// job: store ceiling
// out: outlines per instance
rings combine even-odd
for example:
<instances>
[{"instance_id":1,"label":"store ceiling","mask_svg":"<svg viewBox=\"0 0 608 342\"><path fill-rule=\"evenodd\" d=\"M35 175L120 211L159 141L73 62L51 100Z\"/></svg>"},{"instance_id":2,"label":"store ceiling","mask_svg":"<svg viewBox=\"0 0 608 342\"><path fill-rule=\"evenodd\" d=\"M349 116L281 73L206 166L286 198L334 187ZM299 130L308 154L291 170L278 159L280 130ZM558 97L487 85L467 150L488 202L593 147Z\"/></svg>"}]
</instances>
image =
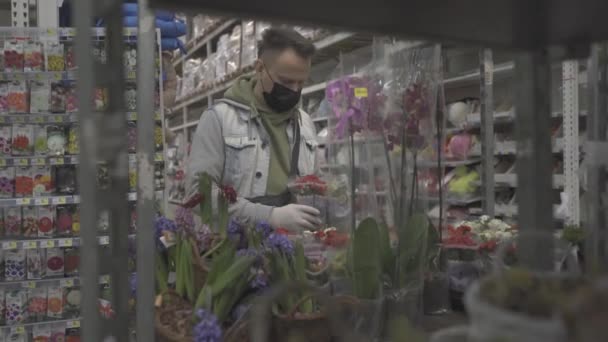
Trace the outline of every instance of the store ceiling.
<instances>
[{"instance_id":1,"label":"store ceiling","mask_svg":"<svg viewBox=\"0 0 608 342\"><path fill-rule=\"evenodd\" d=\"M608 40L608 22L604 19L608 10L608 1L604 0L432 0L387 0L379 1L357 0L316 0L296 1L274 0L150 0L152 6L194 12L258 18L303 24L311 24L336 28L402 36L408 38L467 43L489 47L528 49L556 45L585 45L591 41Z\"/></svg>"}]
</instances>

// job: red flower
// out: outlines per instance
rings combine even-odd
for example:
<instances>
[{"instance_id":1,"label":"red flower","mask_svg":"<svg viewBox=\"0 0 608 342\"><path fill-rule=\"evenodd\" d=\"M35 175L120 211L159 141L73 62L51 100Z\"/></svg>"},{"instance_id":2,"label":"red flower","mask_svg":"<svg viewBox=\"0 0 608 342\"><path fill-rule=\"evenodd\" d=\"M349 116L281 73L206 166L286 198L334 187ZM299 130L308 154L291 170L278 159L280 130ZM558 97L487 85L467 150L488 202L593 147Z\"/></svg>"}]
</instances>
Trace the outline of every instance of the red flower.
<instances>
[{"instance_id":1,"label":"red flower","mask_svg":"<svg viewBox=\"0 0 608 342\"><path fill-rule=\"evenodd\" d=\"M490 240L480 245L480 249L483 250L487 250L485 251L491 252L495 251L495 250L497 246L497 241L495 240Z\"/></svg>"},{"instance_id":2,"label":"red flower","mask_svg":"<svg viewBox=\"0 0 608 342\"><path fill-rule=\"evenodd\" d=\"M203 201L203 197L202 195L197 193L189 199L186 203L182 204L182 207L187 208L192 208L198 205Z\"/></svg>"},{"instance_id":3,"label":"red flower","mask_svg":"<svg viewBox=\"0 0 608 342\"><path fill-rule=\"evenodd\" d=\"M225 199L227 199L230 204L236 203L237 199L237 194L234 188L230 186L223 186L222 185L221 190Z\"/></svg>"},{"instance_id":4,"label":"red flower","mask_svg":"<svg viewBox=\"0 0 608 342\"><path fill-rule=\"evenodd\" d=\"M276 235L277 234L284 235L289 235L289 231L287 229L280 227L275 230Z\"/></svg>"}]
</instances>

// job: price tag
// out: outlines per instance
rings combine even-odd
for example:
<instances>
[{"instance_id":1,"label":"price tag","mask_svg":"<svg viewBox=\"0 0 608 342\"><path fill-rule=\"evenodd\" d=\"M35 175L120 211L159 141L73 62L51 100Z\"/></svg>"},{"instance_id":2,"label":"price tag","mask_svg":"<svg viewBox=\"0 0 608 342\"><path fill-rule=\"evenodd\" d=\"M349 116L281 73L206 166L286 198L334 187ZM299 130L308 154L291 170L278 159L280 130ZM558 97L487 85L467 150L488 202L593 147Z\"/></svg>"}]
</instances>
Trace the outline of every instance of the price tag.
<instances>
[{"instance_id":1,"label":"price tag","mask_svg":"<svg viewBox=\"0 0 608 342\"><path fill-rule=\"evenodd\" d=\"M15 160L15 165L20 166L28 166L29 164L29 160L24 158L20 158Z\"/></svg>"},{"instance_id":2,"label":"price tag","mask_svg":"<svg viewBox=\"0 0 608 342\"><path fill-rule=\"evenodd\" d=\"M135 79L136 77L136 72L134 71L129 71L128 74L127 78L130 79Z\"/></svg>"},{"instance_id":3,"label":"price tag","mask_svg":"<svg viewBox=\"0 0 608 342\"><path fill-rule=\"evenodd\" d=\"M43 78L44 75L41 73L37 73L34 75L34 79L38 81L40 81L44 80L44 76Z\"/></svg>"},{"instance_id":4,"label":"price tag","mask_svg":"<svg viewBox=\"0 0 608 342\"><path fill-rule=\"evenodd\" d=\"M66 204L67 202L66 197L57 197L53 199L53 204L57 204L59 205Z\"/></svg>"},{"instance_id":5,"label":"price tag","mask_svg":"<svg viewBox=\"0 0 608 342\"><path fill-rule=\"evenodd\" d=\"M47 35L50 36L57 36L58 34L57 29L53 28L48 28L46 32Z\"/></svg>"},{"instance_id":6,"label":"price tag","mask_svg":"<svg viewBox=\"0 0 608 342\"><path fill-rule=\"evenodd\" d=\"M25 334L25 327L23 326L17 326L19 327L15 327L11 328L11 334L17 334L22 335L20 334Z\"/></svg>"},{"instance_id":7,"label":"price tag","mask_svg":"<svg viewBox=\"0 0 608 342\"><path fill-rule=\"evenodd\" d=\"M36 241L27 241L23 242L23 248L26 249L33 249L37 248L37 244Z\"/></svg>"},{"instance_id":8,"label":"price tag","mask_svg":"<svg viewBox=\"0 0 608 342\"><path fill-rule=\"evenodd\" d=\"M355 97L360 98L367 98L368 96L368 89L366 88L356 88L355 87L354 92Z\"/></svg>"},{"instance_id":9,"label":"price tag","mask_svg":"<svg viewBox=\"0 0 608 342\"><path fill-rule=\"evenodd\" d=\"M69 239L69 238L67 239L62 239L58 240L58 246L61 247L72 247L73 245L73 239Z\"/></svg>"},{"instance_id":10,"label":"price tag","mask_svg":"<svg viewBox=\"0 0 608 342\"><path fill-rule=\"evenodd\" d=\"M51 121L56 123L60 123L64 122L64 117L59 115L55 115L51 117Z\"/></svg>"},{"instance_id":11,"label":"price tag","mask_svg":"<svg viewBox=\"0 0 608 342\"><path fill-rule=\"evenodd\" d=\"M36 288L36 283L32 281L27 281L29 282L24 282L21 284L23 288L33 289Z\"/></svg>"},{"instance_id":12,"label":"price tag","mask_svg":"<svg viewBox=\"0 0 608 342\"><path fill-rule=\"evenodd\" d=\"M128 113L128 115L127 120L130 121L136 121L137 119L137 113L135 112L132 112Z\"/></svg>"},{"instance_id":13,"label":"price tag","mask_svg":"<svg viewBox=\"0 0 608 342\"><path fill-rule=\"evenodd\" d=\"M129 193L128 196L129 201L136 201L137 199L137 193Z\"/></svg>"},{"instance_id":14,"label":"price tag","mask_svg":"<svg viewBox=\"0 0 608 342\"><path fill-rule=\"evenodd\" d=\"M12 121L15 123L25 123L25 117L21 116L15 116Z\"/></svg>"},{"instance_id":15,"label":"price tag","mask_svg":"<svg viewBox=\"0 0 608 342\"><path fill-rule=\"evenodd\" d=\"M72 321L68 321L66 325L68 329L79 328L80 328L80 322L79 320L76 320Z\"/></svg>"},{"instance_id":16,"label":"price tag","mask_svg":"<svg viewBox=\"0 0 608 342\"><path fill-rule=\"evenodd\" d=\"M40 206L49 205L49 199L47 198L38 198L36 199L35 200L35 204Z\"/></svg>"},{"instance_id":17,"label":"price tag","mask_svg":"<svg viewBox=\"0 0 608 342\"><path fill-rule=\"evenodd\" d=\"M19 74L14 74L13 77L16 81L17 80L22 81L26 79L25 74L21 73L17 73Z\"/></svg>"},{"instance_id":18,"label":"price tag","mask_svg":"<svg viewBox=\"0 0 608 342\"><path fill-rule=\"evenodd\" d=\"M64 158L60 157L62 158L55 158L55 164L57 165L61 165L65 164L65 162Z\"/></svg>"},{"instance_id":19,"label":"price tag","mask_svg":"<svg viewBox=\"0 0 608 342\"><path fill-rule=\"evenodd\" d=\"M157 112L156 114L155 112L155 120L161 120L161 114Z\"/></svg>"},{"instance_id":20,"label":"price tag","mask_svg":"<svg viewBox=\"0 0 608 342\"><path fill-rule=\"evenodd\" d=\"M163 160L163 155L159 153L155 155L155 161L158 162L162 162Z\"/></svg>"},{"instance_id":21,"label":"price tag","mask_svg":"<svg viewBox=\"0 0 608 342\"><path fill-rule=\"evenodd\" d=\"M79 159L78 156L72 156L71 159L71 163L73 164L77 164L79 163Z\"/></svg>"},{"instance_id":22,"label":"price tag","mask_svg":"<svg viewBox=\"0 0 608 342\"><path fill-rule=\"evenodd\" d=\"M44 165L46 164L46 160L43 158L36 158L32 160L32 165Z\"/></svg>"},{"instance_id":23,"label":"price tag","mask_svg":"<svg viewBox=\"0 0 608 342\"><path fill-rule=\"evenodd\" d=\"M70 287L74 286L74 280L72 279L64 279L60 281L60 286L63 287Z\"/></svg>"},{"instance_id":24,"label":"price tag","mask_svg":"<svg viewBox=\"0 0 608 342\"><path fill-rule=\"evenodd\" d=\"M100 236L98 239L100 245L108 245L109 243L109 236Z\"/></svg>"},{"instance_id":25,"label":"price tag","mask_svg":"<svg viewBox=\"0 0 608 342\"><path fill-rule=\"evenodd\" d=\"M110 279L109 275L102 275L104 276L100 276L99 281L100 284L108 284Z\"/></svg>"},{"instance_id":26,"label":"price tag","mask_svg":"<svg viewBox=\"0 0 608 342\"><path fill-rule=\"evenodd\" d=\"M65 77L64 76L62 72L55 72L52 74L52 78L56 80L61 80Z\"/></svg>"},{"instance_id":27,"label":"price tag","mask_svg":"<svg viewBox=\"0 0 608 342\"><path fill-rule=\"evenodd\" d=\"M17 205L30 205L32 201L32 199L30 198L20 198L16 200Z\"/></svg>"},{"instance_id":28,"label":"price tag","mask_svg":"<svg viewBox=\"0 0 608 342\"><path fill-rule=\"evenodd\" d=\"M32 119L33 122L36 123L44 123L44 117L40 116L34 116Z\"/></svg>"},{"instance_id":29,"label":"price tag","mask_svg":"<svg viewBox=\"0 0 608 342\"><path fill-rule=\"evenodd\" d=\"M17 243L14 241L7 241L2 243L2 248L5 250L10 250L17 249Z\"/></svg>"},{"instance_id":30,"label":"price tag","mask_svg":"<svg viewBox=\"0 0 608 342\"><path fill-rule=\"evenodd\" d=\"M5 118L4 117L0 117L0 123L5 123Z\"/></svg>"},{"instance_id":31,"label":"price tag","mask_svg":"<svg viewBox=\"0 0 608 342\"><path fill-rule=\"evenodd\" d=\"M45 241L41 241L40 244L41 248L54 248L55 246L55 241L53 240L47 240Z\"/></svg>"},{"instance_id":32,"label":"price tag","mask_svg":"<svg viewBox=\"0 0 608 342\"><path fill-rule=\"evenodd\" d=\"M6 164L6 160L2 159L0 159L0 166L6 166L7 162Z\"/></svg>"}]
</instances>

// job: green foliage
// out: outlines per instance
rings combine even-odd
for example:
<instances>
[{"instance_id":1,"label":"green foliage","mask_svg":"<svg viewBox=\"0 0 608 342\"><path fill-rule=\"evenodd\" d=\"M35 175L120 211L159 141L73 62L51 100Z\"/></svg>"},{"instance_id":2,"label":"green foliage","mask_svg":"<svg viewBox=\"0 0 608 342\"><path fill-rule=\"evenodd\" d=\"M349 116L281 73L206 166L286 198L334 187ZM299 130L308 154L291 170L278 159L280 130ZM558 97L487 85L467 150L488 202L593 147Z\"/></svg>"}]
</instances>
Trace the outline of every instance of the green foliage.
<instances>
[{"instance_id":1,"label":"green foliage","mask_svg":"<svg viewBox=\"0 0 608 342\"><path fill-rule=\"evenodd\" d=\"M353 286L356 296L363 299L375 299L380 294L381 284L380 280L382 272L381 265L381 235L376 222L373 218L366 218L358 226L354 234L352 254L353 266Z\"/></svg>"},{"instance_id":2,"label":"green foliage","mask_svg":"<svg viewBox=\"0 0 608 342\"><path fill-rule=\"evenodd\" d=\"M218 201L218 213L219 227L218 231L223 239L227 236L227 229L229 221L229 217L228 208L229 204L228 201L221 191L218 191L217 199Z\"/></svg>"},{"instance_id":3,"label":"green foliage","mask_svg":"<svg viewBox=\"0 0 608 342\"><path fill-rule=\"evenodd\" d=\"M306 269L306 258L304 254L304 249L301 243L297 242L295 246L294 257L294 272L295 280L302 282L307 282ZM300 312L305 313L312 313L314 309L312 299L309 299L300 305ZM305 296L305 293L301 293L301 296Z\"/></svg>"},{"instance_id":4,"label":"green foliage","mask_svg":"<svg viewBox=\"0 0 608 342\"><path fill-rule=\"evenodd\" d=\"M574 225L567 225L569 226L565 226L562 232L562 239L563 239L574 245L578 245L583 243L585 238L585 232L581 227Z\"/></svg>"},{"instance_id":5,"label":"green foliage","mask_svg":"<svg viewBox=\"0 0 608 342\"><path fill-rule=\"evenodd\" d=\"M200 206L201 220L203 224L206 224L211 227L213 217L212 216L212 187L213 181L210 175L206 173L199 174L199 194L203 197Z\"/></svg>"},{"instance_id":6,"label":"green foliage","mask_svg":"<svg viewBox=\"0 0 608 342\"><path fill-rule=\"evenodd\" d=\"M394 280L399 288L403 288L413 284L418 285L422 280L423 273L426 270L428 258L428 246L429 224L428 219L424 213L414 213L400 230L399 235L399 245L397 253L396 268L396 276Z\"/></svg>"},{"instance_id":7,"label":"green foliage","mask_svg":"<svg viewBox=\"0 0 608 342\"><path fill-rule=\"evenodd\" d=\"M385 223L378 224L378 228L380 235L380 251L382 263L382 269L385 274L390 274L394 271L395 263L395 256L390 244L390 238L388 228Z\"/></svg>"}]
</instances>

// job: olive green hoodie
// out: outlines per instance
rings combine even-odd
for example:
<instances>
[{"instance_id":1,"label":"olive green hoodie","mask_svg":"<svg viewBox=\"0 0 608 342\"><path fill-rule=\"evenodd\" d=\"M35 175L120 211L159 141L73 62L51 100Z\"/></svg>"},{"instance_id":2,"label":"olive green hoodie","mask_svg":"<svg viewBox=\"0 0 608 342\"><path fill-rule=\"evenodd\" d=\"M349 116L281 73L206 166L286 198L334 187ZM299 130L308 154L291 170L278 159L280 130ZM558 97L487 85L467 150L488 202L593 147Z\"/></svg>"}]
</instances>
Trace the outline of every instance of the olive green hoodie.
<instances>
[{"instance_id":1,"label":"olive green hoodie","mask_svg":"<svg viewBox=\"0 0 608 342\"><path fill-rule=\"evenodd\" d=\"M279 195L287 189L288 177L290 170L291 151L287 133L287 127L289 120L293 118L295 112L293 109L287 112L281 113L274 112L264 101L257 98L254 93L254 88L257 82L255 78L251 76L243 76L236 81L224 94L225 98L242 104L250 107L254 116L258 113L270 139L270 163L268 172L266 194L269 195Z\"/></svg>"}]
</instances>

